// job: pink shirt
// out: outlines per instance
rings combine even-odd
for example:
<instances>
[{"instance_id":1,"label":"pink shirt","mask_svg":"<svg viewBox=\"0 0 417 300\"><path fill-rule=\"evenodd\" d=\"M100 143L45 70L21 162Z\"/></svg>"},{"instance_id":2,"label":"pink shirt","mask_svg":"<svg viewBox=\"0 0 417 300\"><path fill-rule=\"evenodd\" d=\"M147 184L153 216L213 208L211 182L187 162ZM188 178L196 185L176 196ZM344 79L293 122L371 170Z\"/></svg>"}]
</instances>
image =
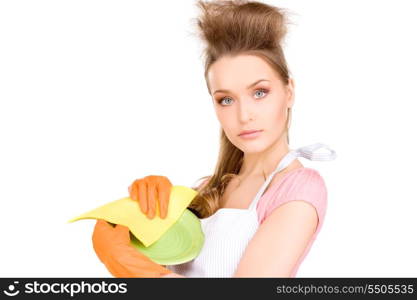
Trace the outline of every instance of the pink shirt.
<instances>
[{"instance_id":1,"label":"pink shirt","mask_svg":"<svg viewBox=\"0 0 417 300\"><path fill-rule=\"evenodd\" d=\"M303 200L309 203L315 207L318 217L318 225L316 230L303 253L298 260L290 276L290 277L294 277L301 263L309 251L313 243L320 231L324 220L327 207L327 191L325 183L319 172L314 169L305 167L301 167L293 170L287 173L277 182L269 186L259 200L257 207L258 218L259 224L262 224L267 217L279 206L292 200ZM204 184L210 179L206 179L202 184Z\"/></svg>"},{"instance_id":2,"label":"pink shirt","mask_svg":"<svg viewBox=\"0 0 417 300\"><path fill-rule=\"evenodd\" d=\"M318 225L316 230L303 253L298 260L290 276L290 277L294 277L301 263L309 251L313 243L320 231L324 220L327 207L327 189L324 181L319 172L311 168L302 167L291 171L284 175L279 181L274 184L271 184L260 199L257 206L258 218L260 224L279 206L292 200L303 200L314 206L318 215Z\"/></svg>"}]
</instances>

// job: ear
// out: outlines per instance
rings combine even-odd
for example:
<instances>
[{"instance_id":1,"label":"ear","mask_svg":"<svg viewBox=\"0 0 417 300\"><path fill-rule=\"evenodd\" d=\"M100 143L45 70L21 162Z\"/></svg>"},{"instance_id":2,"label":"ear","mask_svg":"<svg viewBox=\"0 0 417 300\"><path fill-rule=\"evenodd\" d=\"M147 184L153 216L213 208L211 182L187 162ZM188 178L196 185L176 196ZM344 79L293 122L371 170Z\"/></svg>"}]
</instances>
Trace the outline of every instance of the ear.
<instances>
[{"instance_id":1,"label":"ear","mask_svg":"<svg viewBox=\"0 0 417 300\"><path fill-rule=\"evenodd\" d=\"M289 81L287 85L286 84L287 94L287 105L288 107L292 107L294 103L295 97L295 83L293 78L289 78Z\"/></svg>"}]
</instances>

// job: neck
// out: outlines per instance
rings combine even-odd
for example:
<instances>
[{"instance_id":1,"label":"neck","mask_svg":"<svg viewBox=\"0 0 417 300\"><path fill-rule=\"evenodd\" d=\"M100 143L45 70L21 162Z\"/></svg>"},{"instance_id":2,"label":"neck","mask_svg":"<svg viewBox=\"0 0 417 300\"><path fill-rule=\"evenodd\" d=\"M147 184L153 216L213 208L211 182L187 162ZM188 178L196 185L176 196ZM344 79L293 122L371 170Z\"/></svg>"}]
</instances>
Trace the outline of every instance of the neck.
<instances>
[{"instance_id":1,"label":"neck","mask_svg":"<svg viewBox=\"0 0 417 300\"><path fill-rule=\"evenodd\" d=\"M243 161L242 166L238 175L242 178L252 177L258 177L265 178L275 170L278 164L282 159L290 150L288 145L284 139L281 139L270 147L266 149L262 152L252 153L244 153Z\"/></svg>"}]
</instances>

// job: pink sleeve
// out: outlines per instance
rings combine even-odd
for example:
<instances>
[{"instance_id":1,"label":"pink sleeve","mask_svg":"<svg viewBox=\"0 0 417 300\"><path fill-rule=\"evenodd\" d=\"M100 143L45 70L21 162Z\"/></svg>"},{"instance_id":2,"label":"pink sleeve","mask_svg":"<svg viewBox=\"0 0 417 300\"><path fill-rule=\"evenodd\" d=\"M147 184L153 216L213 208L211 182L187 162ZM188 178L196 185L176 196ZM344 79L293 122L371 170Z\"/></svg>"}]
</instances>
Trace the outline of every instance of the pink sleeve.
<instances>
[{"instance_id":1,"label":"pink sleeve","mask_svg":"<svg viewBox=\"0 0 417 300\"><path fill-rule=\"evenodd\" d=\"M267 191L259 201L257 208L258 214L258 218L261 224L278 206L293 200L303 200L313 205L317 212L319 219L319 223L316 232L317 234L320 229L324 220L325 214L327 207L327 191L325 183L318 171L310 168L301 168L293 171L284 176L281 182L277 182L275 185L271 185Z\"/></svg>"}]
</instances>

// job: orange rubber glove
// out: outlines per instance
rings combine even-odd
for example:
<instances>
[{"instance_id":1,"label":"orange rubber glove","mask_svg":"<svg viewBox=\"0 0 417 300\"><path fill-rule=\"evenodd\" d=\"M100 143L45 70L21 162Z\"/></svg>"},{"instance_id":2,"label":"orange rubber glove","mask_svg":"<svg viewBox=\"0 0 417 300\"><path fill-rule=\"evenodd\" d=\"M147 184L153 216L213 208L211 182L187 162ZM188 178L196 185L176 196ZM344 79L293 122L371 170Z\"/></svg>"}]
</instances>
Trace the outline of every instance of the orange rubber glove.
<instances>
[{"instance_id":1,"label":"orange rubber glove","mask_svg":"<svg viewBox=\"0 0 417 300\"><path fill-rule=\"evenodd\" d=\"M128 227L119 224L114 227L105 220L98 219L96 223L92 237L93 247L97 255L100 260L114 277L123 278L131 277L156 278L161 277L164 275L173 273L172 271L156 263L130 245L130 237Z\"/></svg>"},{"instance_id":2,"label":"orange rubber glove","mask_svg":"<svg viewBox=\"0 0 417 300\"><path fill-rule=\"evenodd\" d=\"M163 219L167 217L168 206L172 184L167 177L154 175L150 175L143 178L135 180L128 189L129 191L130 198L134 200L139 202L139 205L143 213L146 214L149 219L151 219L155 217L157 201L159 206L160 217Z\"/></svg>"}]
</instances>

